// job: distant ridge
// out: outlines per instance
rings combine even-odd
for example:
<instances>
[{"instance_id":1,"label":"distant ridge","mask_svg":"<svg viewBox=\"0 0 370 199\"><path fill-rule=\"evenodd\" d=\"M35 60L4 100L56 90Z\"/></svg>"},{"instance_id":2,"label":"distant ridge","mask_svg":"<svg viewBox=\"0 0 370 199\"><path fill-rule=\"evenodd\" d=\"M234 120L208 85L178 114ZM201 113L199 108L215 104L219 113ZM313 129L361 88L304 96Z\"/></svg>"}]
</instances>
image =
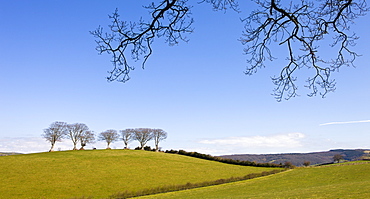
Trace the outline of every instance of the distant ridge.
<instances>
[{"instance_id":1,"label":"distant ridge","mask_svg":"<svg viewBox=\"0 0 370 199\"><path fill-rule=\"evenodd\" d=\"M297 166L302 166L305 161L309 161L311 165L330 163L334 162L333 161L333 156L337 154L342 155L344 160L349 161L362 160L360 159L368 158L370 150L368 149L356 149L352 150L348 149L337 149L333 150L321 152L301 153L294 153L272 154L258 154L260 155L252 154L240 154L226 155L218 156L224 158L228 158L236 160L250 161L254 161L258 163L273 163L278 164L282 163L289 162Z\"/></svg>"},{"instance_id":2,"label":"distant ridge","mask_svg":"<svg viewBox=\"0 0 370 199\"><path fill-rule=\"evenodd\" d=\"M0 156L4 156L13 155L18 155L22 153L8 152L0 152Z\"/></svg>"}]
</instances>

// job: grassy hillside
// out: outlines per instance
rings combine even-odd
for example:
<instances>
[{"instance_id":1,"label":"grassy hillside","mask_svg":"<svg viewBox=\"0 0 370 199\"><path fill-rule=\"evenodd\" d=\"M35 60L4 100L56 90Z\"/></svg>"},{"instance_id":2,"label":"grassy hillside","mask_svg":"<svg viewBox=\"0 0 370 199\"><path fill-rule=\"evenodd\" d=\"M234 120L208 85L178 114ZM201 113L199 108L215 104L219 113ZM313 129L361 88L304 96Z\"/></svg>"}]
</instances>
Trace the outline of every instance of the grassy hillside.
<instances>
[{"instance_id":1,"label":"grassy hillside","mask_svg":"<svg viewBox=\"0 0 370 199\"><path fill-rule=\"evenodd\" d=\"M0 157L0 199L23 198L61 198L84 197L104 198L109 196L118 192L130 191L134 191L161 186L191 183L197 183L225 178L243 176L250 173L259 173L263 171L269 171L277 168L265 168L238 166L173 154L158 153L145 151L123 150L89 150L85 151L68 151L8 156L4 156Z\"/></svg>"},{"instance_id":2,"label":"grassy hillside","mask_svg":"<svg viewBox=\"0 0 370 199\"><path fill-rule=\"evenodd\" d=\"M176 192L155 195L140 198L159 198L163 199L170 198L184 198L188 199L209 198L213 199L218 198L222 199L229 198L235 199L242 198L264 199L267 198L323 198L328 199L333 198L352 198L361 199L370 198L370 164L365 164L361 163L356 165L345 164L319 167L300 168L277 174L260 178L249 180L208 187Z\"/></svg>"}]
</instances>

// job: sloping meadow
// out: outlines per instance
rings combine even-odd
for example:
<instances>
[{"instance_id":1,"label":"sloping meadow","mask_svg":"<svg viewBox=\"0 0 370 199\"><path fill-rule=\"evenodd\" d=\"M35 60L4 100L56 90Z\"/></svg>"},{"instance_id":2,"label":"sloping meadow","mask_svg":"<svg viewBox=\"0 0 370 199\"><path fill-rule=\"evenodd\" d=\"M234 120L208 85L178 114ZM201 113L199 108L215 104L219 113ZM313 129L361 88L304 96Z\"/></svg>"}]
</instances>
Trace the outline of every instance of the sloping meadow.
<instances>
[{"instance_id":1,"label":"sloping meadow","mask_svg":"<svg viewBox=\"0 0 370 199\"><path fill-rule=\"evenodd\" d=\"M175 185L192 184L244 176L254 173L270 172L278 168L253 167L233 165L173 154L132 150L88 150L84 151L67 151L7 156L0 157L0 188L1 198L72 198L76 197L107 198L115 194L125 192L132 192L161 187L166 187Z\"/></svg>"},{"instance_id":2,"label":"sloping meadow","mask_svg":"<svg viewBox=\"0 0 370 199\"><path fill-rule=\"evenodd\" d=\"M353 162L355 163L337 164L328 166L301 168L291 170L274 175L248 180L214 186L182 191L153 195L139 198L157 198L164 199L168 198L205 199L223 199L227 198L238 199L250 198L257 199L274 198L278 199L289 198L310 198L333 199L342 198L365 199L370 198L370 166L369 162Z\"/></svg>"}]
</instances>

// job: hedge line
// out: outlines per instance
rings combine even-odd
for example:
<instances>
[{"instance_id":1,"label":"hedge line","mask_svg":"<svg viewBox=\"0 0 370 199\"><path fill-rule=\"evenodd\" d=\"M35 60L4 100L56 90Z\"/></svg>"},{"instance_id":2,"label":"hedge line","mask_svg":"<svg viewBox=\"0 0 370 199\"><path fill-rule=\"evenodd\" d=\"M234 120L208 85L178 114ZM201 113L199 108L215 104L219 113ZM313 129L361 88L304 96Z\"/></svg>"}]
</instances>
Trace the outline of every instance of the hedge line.
<instances>
[{"instance_id":1,"label":"hedge line","mask_svg":"<svg viewBox=\"0 0 370 199\"><path fill-rule=\"evenodd\" d=\"M245 176L239 177L233 177L225 179L220 179L213 181L209 181L198 183L188 183L180 185L172 185L161 187L159 187L137 191L131 191L121 192L117 194L113 195L108 198L113 199L125 199L127 198L143 196L156 194L170 192L183 190L196 188L222 184L239 181L251 179L278 173L283 171L285 170L273 170L271 171L265 171L261 173L252 173Z\"/></svg>"},{"instance_id":2,"label":"hedge line","mask_svg":"<svg viewBox=\"0 0 370 199\"><path fill-rule=\"evenodd\" d=\"M168 150L164 151L167 153L171 153L176 154L189 156L203 159L221 162L224 163L237 165L246 166L265 167L270 167L283 168L284 166L285 165L270 163L259 163L248 161L244 161L229 159L218 157L213 156L196 152L187 152L183 150L176 151L171 149L172 150Z\"/></svg>"}]
</instances>

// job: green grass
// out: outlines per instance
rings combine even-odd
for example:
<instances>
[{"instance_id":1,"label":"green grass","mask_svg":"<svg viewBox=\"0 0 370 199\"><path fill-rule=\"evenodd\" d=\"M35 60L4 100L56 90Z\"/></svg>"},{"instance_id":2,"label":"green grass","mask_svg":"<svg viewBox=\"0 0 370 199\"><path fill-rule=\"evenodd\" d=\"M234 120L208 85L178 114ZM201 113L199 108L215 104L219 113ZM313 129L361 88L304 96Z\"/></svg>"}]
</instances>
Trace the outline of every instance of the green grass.
<instances>
[{"instance_id":1,"label":"green grass","mask_svg":"<svg viewBox=\"0 0 370 199\"><path fill-rule=\"evenodd\" d=\"M210 198L215 199L219 198L226 199L251 198L255 199L260 198L321 198L325 199L338 198L370 198L370 164L344 164L340 165L336 165L321 167L300 168L273 175L250 180L231 183L220 185L189 190L155 195L139 198L159 198L163 199L170 198L184 198L188 199L197 198Z\"/></svg>"},{"instance_id":2,"label":"green grass","mask_svg":"<svg viewBox=\"0 0 370 199\"><path fill-rule=\"evenodd\" d=\"M238 166L173 154L158 153L152 152L128 150L88 150L84 151L67 151L47 153L30 154L0 157L0 199L23 198L63 198L84 197L105 198L118 192L131 191L136 191L161 186L185 184L189 182L193 183L197 183L225 178L244 176L250 173L260 173L263 171L270 171L277 168L269 168Z\"/></svg>"}]
</instances>

